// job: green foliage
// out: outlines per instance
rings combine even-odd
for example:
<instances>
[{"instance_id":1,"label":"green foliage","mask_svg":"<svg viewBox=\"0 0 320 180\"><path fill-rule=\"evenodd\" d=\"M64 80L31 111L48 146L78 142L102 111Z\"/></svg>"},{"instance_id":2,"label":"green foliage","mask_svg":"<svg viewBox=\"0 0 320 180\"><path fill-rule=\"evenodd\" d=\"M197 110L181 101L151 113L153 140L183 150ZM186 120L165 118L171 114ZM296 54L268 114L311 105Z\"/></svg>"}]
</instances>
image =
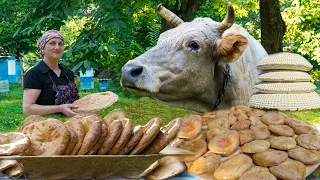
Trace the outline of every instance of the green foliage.
<instances>
[{"instance_id":1,"label":"green foliage","mask_svg":"<svg viewBox=\"0 0 320 180\"><path fill-rule=\"evenodd\" d=\"M16 54L17 58L21 57L24 53L31 51L35 51L35 48L33 46L34 42L30 39L30 36L17 35L13 37L16 30L16 28L15 23L21 19L22 19L24 14L27 13L27 7L28 1L26 0L5 0L5 2L1 2L0 5L0 35L1 33L0 40L0 53L11 53Z\"/></svg>"},{"instance_id":2,"label":"green foliage","mask_svg":"<svg viewBox=\"0 0 320 180\"><path fill-rule=\"evenodd\" d=\"M235 23L240 25L244 27L249 33L257 39L259 40L261 38L260 35L260 26L259 5L259 1L257 0L248 0L244 1L240 0L232 0L228 2L231 2L235 10L236 17L235 18ZM223 21L224 17L226 16L227 10L227 4L225 0L207 0L201 4L200 9L195 16L200 17L209 17L215 21L219 22Z\"/></svg>"},{"instance_id":3,"label":"green foliage","mask_svg":"<svg viewBox=\"0 0 320 180\"><path fill-rule=\"evenodd\" d=\"M320 3L319 1L305 0L306 1L294 0L292 1L284 0L283 3L288 6L284 10L282 14L287 26L287 30L286 34L284 38L285 46L287 50L301 53L302 55L306 55L310 57L320 63L320 46L319 48L320 41L319 36L320 38L320 11L319 7Z\"/></svg>"},{"instance_id":4,"label":"green foliage","mask_svg":"<svg viewBox=\"0 0 320 180\"><path fill-rule=\"evenodd\" d=\"M98 73L107 68L113 68L114 78L119 78L122 65L154 46L160 33L162 20L155 10L159 2L171 9L181 10L184 0L143 0L139 1L117 0L79 0L5 0L0 5L0 51L8 52L17 54L18 58L30 60L30 58L36 59L37 41L40 35L48 29L58 29L64 34L66 46L63 63L74 71L83 70L93 67ZM282 16L287 26L287 31L284 40L284 50L302 54L315 66L311 72L314 82L319 81L320 43L319 19L320 15L319 2L310 0L303 1L299 0L281 0ZM260 35L259 0L231 0L236 12L235 22L241 25L259 41ZM209 17L216 21L222 21L226 14L227 4L225 0L198 0L199 9L196 10L196 17Z\"/></svg>"},{"instance_id":5,"label":"green foliage","mask_svg":"<svg viewBox=\"0 0 320 180\"><path fill-rule=\"evenodd\" d=\"M286 23L287 29L286 33L284 37L284 50L293 52L301 54L305 57L313 64L313 68L310 72L310 74L313 78L313 82L319 83L320 79L320 37L320 11L319 7L320 3L319 1L305 0L306 1L296 0L282 0L282 4L283 8L282 17Z\"/></svg>"}]
</instances>

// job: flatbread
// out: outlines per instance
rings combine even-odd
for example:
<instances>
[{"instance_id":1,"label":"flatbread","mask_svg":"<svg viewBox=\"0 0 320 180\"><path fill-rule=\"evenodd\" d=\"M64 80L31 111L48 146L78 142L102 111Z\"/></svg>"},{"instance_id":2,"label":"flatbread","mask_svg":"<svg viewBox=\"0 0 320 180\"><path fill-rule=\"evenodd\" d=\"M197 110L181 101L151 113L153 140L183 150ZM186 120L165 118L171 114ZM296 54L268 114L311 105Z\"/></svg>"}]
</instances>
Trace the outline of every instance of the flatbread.
<instances>
[{"instance_id":1,"label":"flatbread","mask_svg":"<svg viewBox=\"0 0 320 180\"><path fill-rule=\"evenodd\" d=\"M161 128L160 132L159 132L154 140L143 150L142 154L156 154L158 153L168 145L177 135L181 123L181 119L179 118L178 118L171 121L163 128ZM205 137L204 134L203 136Z\"/></svg>"},{"instance_id":2,"label":"flatbread","mask_svg":"<svg viewBox=\"0 0 320 180\"><path fill-rule=\"evenodd\" d=\"M0 160L0 172L1 172L15 165L16 162L17 164L17 161L15 160Z\"/></svg>"},{"instance_id":3,"label":"flatbread","mask_svg":"<svg viewBox=\"0 0 320 180\"><path fill-rule=\"evenodd\" d=\"M68 154L73 155L77 155L82 145L84 138L86 134L84 131L84 128L83 128L80 120L70 120L72 121L67 121L65 122L66 126L74 130L75 134L76 134L75 137L77 138L77 142L74 146L70 153Z\"/></svg>"},{"instance_id":4,"label":"flatbread","mask_svg":"<svg viewBox=\"0 0 320 180\"><path fill-rule=\"evenodd\" d=\"M70 134L66 126L60 121L55 119L49 118L49 119L35 123L31 123L24 128L22 132L29 137L31 141L31 145L24 153L24 155L31 156L47 156L62 155L65 151L70 139Z\"/></svg>"},{"instance_id":5,"label":"flatbread","mask_svg":"<svg viewBox=\"0 0 320 180\"><path fill-rule=\"evenodd\" d=\"M19 163L17 162L14 164L15 165L5 170L4 173L11 177L13 177L21 175L24 173L24 167Z\"/></svg>"},{"instance_id":6,"label":"flatbread","mask_svg":"<svg viewBox=\"0 0 320 180\"><path fill-rule=\"evenodd\" d=\"M162 123L160 119L158 118L153 118L145 125L143 130L144 134L140 141L138 143L130 153L131 155L135 155L140 153L141 152L155 139L157 135L160 131L160 130Z\"/></svg>"},{"instance_id":7,"label":"flatbread","mask_svg":"<svg viewBox=\"0 0 320 180\"><path fill-rule=\"evenodd\" d=\"M88 131L84 130L87 132L85 136L81 147L78 153L78 155L84 155L88 152L89 152L92 147L96 144L99 139L101 135L102 123L102 121L94 121L89 127ZM83 124L82 125L85 129L85 125Z\"/></svg>"},{"instance_id":8,"label":"flatbread","mask_svg":"<svg viewBox=\"0 0 320 180\"><path fill-rule=\"evenodd\" d=\"M123 129L121 133L121 134L118 139L110 150L109 150L107 154L111 155L115 155L125 146L131 135L133 131L134 127L132 121L130 119L124 118L125 119L121 119L122 125L123 125Z\"/></svg>"},{"instance_id":9,"label":"flatbread","mask_svg":"<svg viewBox=\"0 0 320 180\"><path fill-rule=\"evenodd\" d=\"M42 121L47 119L39 115L31 115L27 117L22 123L19 128L18 132L22 132L23 128L28 125L32 123Z\"/></svg>"},{"instance_id":10,"label":"flatbread","mask_svg":"<svg viewBox=\"0 0 320 180\"><path fill-rule=\"evenodd\" d=\"M103 155L107 153L113 146L116 142L121 134L123 130L123 125L121 121L119 120L114 120L108 127L108 133L104 141L102 146L101 147L97 152L98 155Z\"/></svg>"},{"instance_id":11,"label":"flatbread","mask_svg":"<svg viewBox=\"0 0 320 180\"><path fill-rule=\"evenodd\" d=\"M124 155L129 153L136 145L141 139L142 138L144 134L143 129L144 131L144 127L139 125L135 127L134 128L134 129L131 136L123 148L120 152L117 153L120 155Z\"/></svg>"},{"instance_id":12,"label":"flatbread","mask_svg":"<svg viewBox=\"0 0 320 180\"><path fill-rule=\"evenodd\" d=\"M96 93L88 95L85 96L73 102L73 104L78 106L79 107L72 110L75 112L89 112L98 111L106 108L114 104L118 99L118 95L110 91L108 91L106 92Z\"/></svg>"},{"instance_id":13,"label":"flatbread","mask_svg":"<svg viewBox=\"0 0 320 180\"><path fill-rule=\"evenodd\" d=\"M11 133L0 134L0 156L3 155L16 155L22 153L30 147L31 143L30 139L24 134L19 132L9 132Z\"/></svg>"}]
</instances>

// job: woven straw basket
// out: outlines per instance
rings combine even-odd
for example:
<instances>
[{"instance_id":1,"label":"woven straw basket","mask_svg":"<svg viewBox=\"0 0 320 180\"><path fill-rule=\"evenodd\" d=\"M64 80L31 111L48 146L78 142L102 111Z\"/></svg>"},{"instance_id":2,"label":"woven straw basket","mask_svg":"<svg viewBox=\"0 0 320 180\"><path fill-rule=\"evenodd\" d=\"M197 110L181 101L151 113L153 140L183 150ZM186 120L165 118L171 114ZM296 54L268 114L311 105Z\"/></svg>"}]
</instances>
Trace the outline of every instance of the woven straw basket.
<instances>
[{"instance_id":1,"label":"woven straw basket","mask_svg":"<svg viewBox=\"0 0 320 180\"><path fill-rule=\"evenodd\" d=\"M305 71L305 72L310 70L311 68L312 70L312 64L308 61L302 56L298 54L291 53L285 52L281 52L283 53L270 54L272 55L267 56L261 60L258 66L258 69L263 70L277 70L282 69L287 70L285 69L292 70Z\"/></svg>"},{"instance_id":2,"label":"woven straw basket","mask_svg":"<svg viewBox=\"0 0 320 180\"><path fill-rule=\"evenodd\" d=\"M250 99L250 106L262 109L275 109L283 111L288 111L305 110L316 109L320 108L320 96L315 92L310 92L312 93L294 94L257 94L253 95Z\"/></svg>"},{"instance_id":3,"label":"woven straw basket","mask_svg":"<svg viewBox=\"0 0 320 180\"><path fill-rule=\"evenodd\" d=\"M261 93L279 94L296 93L308 93L313 92L316 88L316 87L313 83L309 82L296 82L292 83L261 83L255 86Z\"/></svg>"},{"instance_id":4,"label":"woven straw basket","mask_svg":"<svg viewBox=\"0 0 320 180\"><path fill-rule=\"evenodd\" d=\"M273 71L271 72L267 72L260 75L259 76L258 78L263 82L309 82L313 79L312 78L308 73L299 71Z\"/></svg>"}]
</instances>

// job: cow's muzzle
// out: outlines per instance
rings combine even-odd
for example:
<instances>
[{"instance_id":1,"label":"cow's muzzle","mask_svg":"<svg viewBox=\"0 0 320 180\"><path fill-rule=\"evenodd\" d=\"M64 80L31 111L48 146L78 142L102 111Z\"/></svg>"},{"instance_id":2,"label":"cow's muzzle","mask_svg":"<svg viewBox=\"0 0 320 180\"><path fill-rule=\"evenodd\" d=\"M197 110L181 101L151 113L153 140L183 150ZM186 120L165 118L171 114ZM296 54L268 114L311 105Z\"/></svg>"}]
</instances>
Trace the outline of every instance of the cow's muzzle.
<instances>
[{"instance_id":1,"label":"cow's muzzle","mask_svg":"<svg viewBox=\"0 0 320 180\"><path fill-rule=\"evenodd\" d=\"M122 67L121 79L121 83L123 87L136 88L136 86L135 84L139 77L141 75L143 71L143 67L141 66L134 66L126 65Z\"/></svg>"}]
</instances>

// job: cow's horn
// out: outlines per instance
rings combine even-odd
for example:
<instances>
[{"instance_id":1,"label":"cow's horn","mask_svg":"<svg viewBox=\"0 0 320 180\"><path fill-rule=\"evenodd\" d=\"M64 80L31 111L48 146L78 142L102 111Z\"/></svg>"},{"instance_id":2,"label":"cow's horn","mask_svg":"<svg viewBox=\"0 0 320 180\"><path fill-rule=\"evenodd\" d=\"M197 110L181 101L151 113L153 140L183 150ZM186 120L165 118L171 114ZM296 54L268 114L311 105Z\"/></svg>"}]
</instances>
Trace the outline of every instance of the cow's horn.
<instances>
[{"instance_id":1,"label":"cow's horn","mask_svg":"<svg viewBox=\"0 0 320 180\"><path fill-rule=\"evenodd\" d=\"M229 1L228 6L228 11L226 16L222 22L220 23L218 28L219 30L219 32L223 32L227 29L231 27L233 25L235 16L234 9L231 3Z\"/></svg>"},{"instance_id":2,"label":"cow's horn","mask_svg":"<svg viewBox=\"0 0 320 180\"><path fill-rule=\"evenodd\" d=\"M175 27L179 25L184 22L183 20L179 18L179 17L169 10L164 7L160 4L159 4L157 8L159 15Z\"/></svg>"}]
</instances>

